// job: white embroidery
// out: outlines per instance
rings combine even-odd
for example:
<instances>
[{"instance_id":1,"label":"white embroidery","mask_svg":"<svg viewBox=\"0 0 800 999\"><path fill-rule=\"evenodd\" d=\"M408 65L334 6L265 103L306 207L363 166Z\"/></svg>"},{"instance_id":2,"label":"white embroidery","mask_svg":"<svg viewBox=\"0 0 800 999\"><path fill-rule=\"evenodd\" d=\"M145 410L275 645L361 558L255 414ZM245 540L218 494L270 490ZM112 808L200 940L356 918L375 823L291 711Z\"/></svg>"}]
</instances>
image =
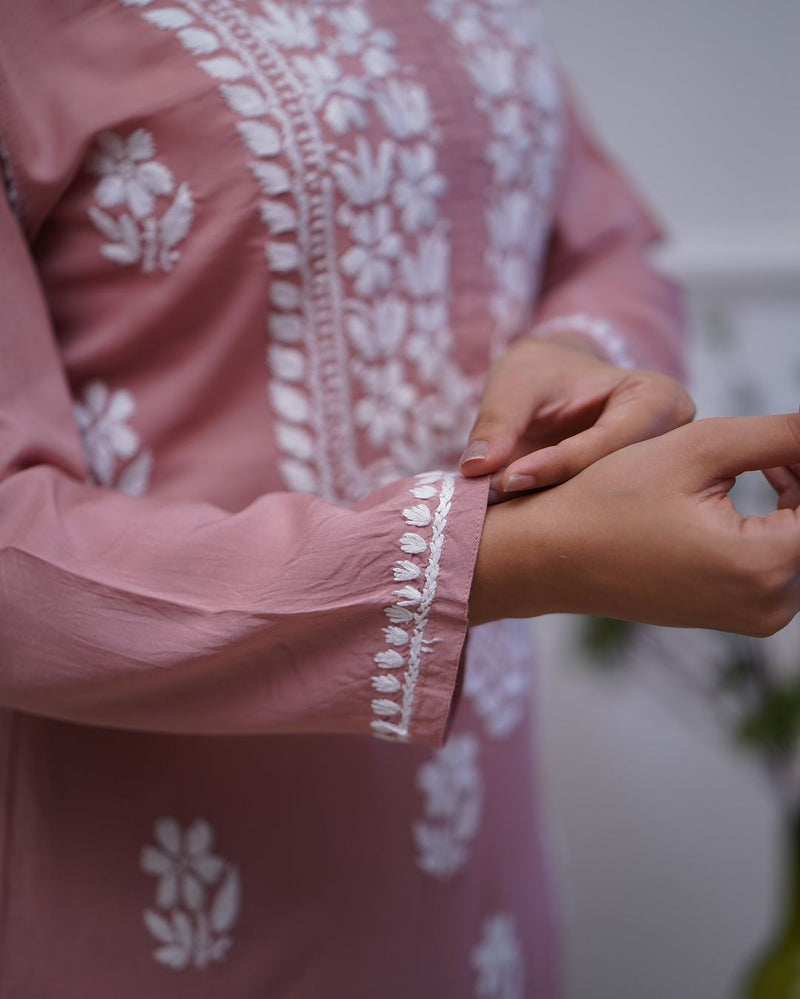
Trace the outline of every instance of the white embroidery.
<instances>
[{"instance_id":1,"label":"white embroidery","mask_svg":"<svg viewBox=\"0 0 800 999\"><path fill-rule=\"evenodd\" d=\"M449 320L449 240L438 208L447 184L436 168L440 135L427 89L409 76L413 66L398 67L394 34L374 25L365 0L328 0L324 3L261 3L258 16L230 0L207 5L195 0L120 0L139 9L157 27L171 31L213 79L230 108L263 196L262 215L268 234L265 254L272 272L270 336L304 354L304 362L270 351L270 399L276 415L276 439L284 457L279 467L289 488L315 492L329 499L351 501L379 485L422 467L451 462L474 415L479 389L478 377L466 377L456 362Z\"/></svg>"},{"instance_id":2,"label":"white embroidery","mask_svg":"<svg viewBox=\"0 0 800 999\"><path fill-rule=\"evenodd\" d=\"M116 489L129 495L140 496L146 491L153 462L151 450L142 448L138 435L129 424L135 410L135 402L130 392L124 389L112 391L102 381L94 381L83 387L82 402L74 402L74 414L82 439L90 470L97 484Z\"/></svg>"},{"instance_id":3,"label":"white embroidery","mask_svg":"<svg viewBox=\"0 0 800 999\"><path fill-rule=\"evenodd\" d=\"M478 739L471 734L453 735L445 746L436 752L432 759L422 766L417 775L417 787L425 798L425 820L414 823L413 834L418 852L417 864L423 872L441 880L449 879L467 863L471 843L478 829L481 816L483 793L483 782L478 765Z\"/></svg>"},{"instance_id":4,"label":"white embroidery","mask_svg":"<svg viewBox=\"0 0 800 999\"><path fill-rule=\"evenodd\" d=\"M455 487L455 475L435 472L417 476L418 484L410 491L413 498L420 501L403 510L403 521L415 531L402 534L398 541L399 548L405 554L419 557L427 555L427 563L404 558L398 559L392 567L392 580L409 584L392 591L395 602L384 610L390 625L384 629L384 637L388 648L375 654L374 660L381 673L372 677L371 684L376 693L397 697L382 696L371 701L375 718L370 725L374 733L383 737L404 740L409 739L417 685L424 655L431 653L432 643L426 636L429 615L436 594L446 527ZM439 498L435 510L426 501Z\"/></svg>"},{"instance_id":5,"label":"white embroidery","mask_svg":"<svg viewBox=\"0 0 800 999\"><path fill-rule=\"evenodd\" d=\"M562 144L560 96L549 54L543 41L540 14L531 3L520 0L427 0L431 15L449 28L463 65L478 90L477 107L483 114L491 135L484 156L492 171L493 184L488 193L486 219L488 242L486 261L496 280L491 309L495 320L492 353L501 354L509 338L523 330L536 295L535 276L540 272L547 236L547 224L552 214L552 195Z\"/></svg>"},{"instance_id":6,"label":"white embroidery","mask_svg":"<svg viewBox=\"0 0 800 999\"><path fill-rule=\"evenodd\" d=\"M556 317L536 326L530 333L534 337L545 338L562 333L578 332L589 336L604 350L612 364L620 368L631 369L636 366L630 354L624 337L606 320L580 313L571 315Z\"/></svg>"},{"instance_id":7,"label":"white embroidery","mask_svg":"<svg viewBox=\"0 0 800 999\"><path fill-rule=\"evenodd\" d=\"M239 916L241 891L238 868L213 853L214 833L206 821L197 819L183 831L175 818L161 818L155 823L154 832L157 845L148 845L141 851L140 866L142 871L157 878L155 908L144 910L144 923L159 945L153 954L156 961L176 971L190 968L203 969L213 962L223 961L232 945L230 933Z\"/></svg>"},{"instance_id":8,"label":"white embroidery","mask_svg":"<svg viewBox=\"0 0 800 999\"><path fill-rule=\"evenodd\" d=\"M498 913L487 918L482 925L481 938L473 950L471 963L476 972L475 999L523 999L525 988L525 969L523 952L513 917L505 913Z\"/></svg>"},{"instance_id":9,"label":"white embroidery","mask_svg":"<svg viewBox=\"0 0 800 999\"><path fill-rule=\"evenodd\" d=\"M464 676L463 694L471 703L487 734L494 739L505 739L515 730L527 712L531 694L530 661L530 638L526 622L501 621L471 629L467 651Z\"/></svg>"},{"instance_id":10,"label":"white embroidery","mask_svg":"<svg viewBox=\"0 0 800 999\"><path fill-rule=\"evenodd\" d=\"M181 256L176 248L188 235L194 219L194 200L188 185L183 183L175 191L175 180L167 167L155 161L156 146L152 134L141 127L125 138L113 132L103 132L97 138L96 146L87 159L87 170L101 179L93 192L97 204L89 207L88 214L95 227L109 242L101 246L100 252L109 260L124 266L139 264L146 274L158 269L166 272L171 270ZM155 214L159 199L170 199L160 215Z\"/></svg>"}]
</instances>

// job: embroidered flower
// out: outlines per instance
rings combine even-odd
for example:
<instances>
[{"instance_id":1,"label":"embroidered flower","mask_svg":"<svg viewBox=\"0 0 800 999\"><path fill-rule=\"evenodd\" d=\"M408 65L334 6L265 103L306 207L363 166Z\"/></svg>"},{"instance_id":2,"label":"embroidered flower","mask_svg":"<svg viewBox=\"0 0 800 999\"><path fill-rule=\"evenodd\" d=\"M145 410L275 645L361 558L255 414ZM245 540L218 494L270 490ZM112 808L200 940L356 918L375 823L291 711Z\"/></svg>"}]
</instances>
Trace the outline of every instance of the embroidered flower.
<instances>
[{"instance_id":1,"label":"embroidered flower","mask_svg":"<svg viewBox=\"0 0 800 999\"><path fill-rule=\"evenodd\" d=\"M256 17L252 19L254 33L267 41L275 44L285 50L302 48L313 49L318 45L318 37L310 11L298 5L284 5L268 0L261 0L262 17Z\"/></svg>"},{"instance_id":2,"label":"embroidered flower","mask_svg":"<svg viewBox=\"0 0 800 999\"><path fill-rule=\"evenodd\" d=\"M73 409L92 475L98 484L108 487L114 487L130 495L140 495L145 491L152 462L151 452L141 449L139 436L128 423L135 411L135 402L131 393L124 388L111 392L106 384L100 381L93 381L85 386L81 402L75 402ZM131 462L121 473L120 463Z\"/></svg>"},{"instance_id":3,"label":"embroidered flower","mask_svg":"<svg viewBox=\"0 0 800 999\"><path fill-rule=\"evenodd\" d=\"M403 140L431 133L433 126L433 118L427 90L419 84L392 79L388 83L385 88L375 94L375 103L387 127L395 138Z\"/></svg>"},{"instance_id":4,"label":"embroidered flower","mask_svg":"<svg viewBox=\"0 0 800 999\"><path fill-rule=\"evenodd\" d=\"M403 224L408 232L415 233L435 222L437 213L436 200L442 196L446 189L446 180L442 175L435 172L436 158L433 148L428 143L419 143L414 148L400 150L399 163L402 175L395 183L392 193L393 202L400 211Z\"/></svg>"},{"instance_id":5,"label":"embroidered flower","mask_svg":"<svg viewBox=\"0 0 800 999\"><path fill-rule=\"evenodd\" d=\"M360 56L367 74L376 77L383 77L396 69L397 64L393 52L396 46L394 36L387 30L374 28L370 15L364 9L351 4L342 9L331 11L331 21L339 29L338 50L349 56Z\"/></svg>"},{"instance_id":6,"label":"embroidered flower","mask_svg":"<svg viewBox=\"0 0 800 999\"><path fill-rule=\"evenodd\" d=\"M108 131L99 134L97 138L97 148L87 159L87 169L101 179L94 192L97 203L105 209L125 204L135 219L141 220L153 213L156 197L171 194L174 188L174 179L168 168L154 161L155 145L152 134L144 129L137 129L127 139Z\"/></svg>"},{"instance_id":7,"label":"embroidered flower","mask_svg":"<svg viewBox=\"0 0 800 999\"><path fill-rule=\"evenodd\" d=\"M380 447L395 435L406 435L408 417L417 400L416 389L406 381L404 368L401 362L392 359L385 364L365 368L360 375L366 394L354 407L354 416L357 425L363 428L374 445Z\"/></svg>"},{"instance_id":8,"label":"embroidered flower","mask_svg":"<svg viewBox=\"0 0 800 999\"><path fill-rule=\"evenodd\" d=\"M516 622L505 622L489 628L474 628L471 632L464 675L464 696L468 698L489 736L496 739L506 738L512 733L525 715L530 695L529 636L526 627L516 628Z\"/></svg>"},{"instance_id":9,"label":"embroidered flower","mask_svg":"<svg viewBox=\"0 0 800 999\"><path fill-rule=\"evenodd\" d=\"M170 270L180 257L176 247L188 236L194 217L194 199L187 184L181 184L161 216L156 218L157 198L172 196L176 183L170 170L153 159L156 149L152 133L139 128L126 139L112 132L103 132L98 136L96 147L87 159L87 171L101 177L94 194L97 204L89 207L88 214L96 229L109 240L99 251L108 259L120 265L140 264L146 274L158 268L165 272ZM108 211L114 208L123 210L114 214Z\"/></svg>"},{"instance_id":10,"label":"embroidered flower","mask_svg":"<svg viewBox=\"0 0 800 999\"><path fill-rule=\"evenodd\" d=\"M394 144L386 139L378 145L377 153L373 153L372 146L362 137L357 137L355 147L355 153L343 151L339 162L333 165L333 173L344 196L350 204L362 208L385 200L387 195L393 172ZM350 216L340 213L340 219L346 223Z\"/></svg>"},{"instance_id":11,"label":"embroidered flower","mask_svg":"<svg viewBox=\"0 0 800 999\"><path fill-rule=\"evenodd\" d=\"M393 228L391 210L387 204L381 204L372 210L353 214L350 227L355 244L341 256L341 266L344 273L353 278L356 292L365 298L390 286L392 275L392 264L399 257L402 247L402 240Z\"/></svg>"},{"instance_id":12,"label":"embroidered flower","mask_svg":"<svg viewBox=\"0 0 800 999\"><path fill-rule=\"evenodd\" d=\"M450 877L463 867L468 858L470 845L479 827L483 794L483 783L478 766L478 742L474 735L465 734L452 737L442 749L438 750L432 759L421 767L417 776L417 787L425 797L425 820L414 823L413 834L419 852L418 865L424 872L441 879Z\"/></svg>"},{"instance_id":13,"label":"embroidered flower","mask_svg":"<svg viewBox=\"0 0 800 999\"><path fill-rule=\"evenodd\" d=\"M388 296L376 301L373 308L358 300L349 302L346 320L346 327L351 341L362 357L369 362L397 356L406 336L408 317L408 304L403 300L394 296Z\"/></svg>"},{"instance_id":14,"label":"embroidered flower","mask_svg":"<svg viewBox=\"0 0 800 999\"><path fill-rule=\"evenodd\" d=\"M241 893L238 869L213 853L213 831L206 821L198 819L184 831L174 818L161 818L154 824L156 846L148 845L141 851L140 864L142 871L158 878L155 909L144 910L145 926L160 945L154 953L155 960L177 972L192 966L201 970L213 961L223 961L232 944L229 933L238 918Z\"/></svg>"},{"instance_id":15,"label":"embroidered flower","mask_svg":"<svg viewBox=\"0 0 800 999\"><path fill-rule=\"evenodd\" d=\"M476 972L475 999L523 999L525 986L524 957L513 917L504 913L498 913L486 919L483 923L480 940L473 950L471 963Z\"/></svg>"}]
</instances>

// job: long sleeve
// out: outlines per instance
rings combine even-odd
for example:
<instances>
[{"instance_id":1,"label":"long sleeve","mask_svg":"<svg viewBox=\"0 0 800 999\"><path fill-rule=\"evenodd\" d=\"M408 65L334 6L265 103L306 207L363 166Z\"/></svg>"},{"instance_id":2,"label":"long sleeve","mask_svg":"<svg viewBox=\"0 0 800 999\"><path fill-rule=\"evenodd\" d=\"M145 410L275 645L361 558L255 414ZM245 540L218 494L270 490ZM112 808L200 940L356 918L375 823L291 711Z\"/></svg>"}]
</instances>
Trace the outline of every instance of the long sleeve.
<instances>
[{"instance_id":1,"label":"long sleeve","mask_svg":"<svg viewBox=\"0 0 800 999\"><path fill-rule=\"evenodd\" d=\"M3 301L3 361L0 367L0 701L6 707L83 723L181 732L246 733L304 731L370 732L433 743L441 741L450 711L466 627L466 602L484 511L484 486L441 473L393 483L346 510L302 494L266 494L237 514L204 503L131 496L90 485L67 386L37 276L15 220L4 202L0 211L0 295Z\"/></svg>"},{"instance_id":2,"label":"long sleeve","mask_svg":"<svg viewBox=\"0 0 800 999\"><path fill-rule=\"evenodd\" d=\"M681 356L683 317L680 297L674 285L656 271L648 261L648 252L661 236L660 230L626 179L596 143L571 102L567 103L565 160L545 272L535 318L534 335L570 330L588 335L604 348L611 359L620 364L662 370L679 377L686 375Z\"/></svg>"}]
</instances>

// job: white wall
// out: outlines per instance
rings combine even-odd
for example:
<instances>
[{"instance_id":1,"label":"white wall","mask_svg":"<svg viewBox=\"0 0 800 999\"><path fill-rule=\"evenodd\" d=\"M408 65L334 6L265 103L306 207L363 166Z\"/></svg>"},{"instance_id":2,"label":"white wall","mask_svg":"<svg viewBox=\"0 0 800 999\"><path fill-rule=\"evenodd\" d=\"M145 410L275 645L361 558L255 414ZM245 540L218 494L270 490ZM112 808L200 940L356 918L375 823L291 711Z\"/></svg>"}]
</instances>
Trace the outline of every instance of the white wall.
<instances>
[{"instance_id":1,"label":"white wall","mask_svg":"<svg viewBox=\"0 0 800 999\"><path fill-rule=\"evenodd\" d=\"M692 317L693 385L703 414L797 409L800 393L800 0L543 0L553 39L599 133L657 207L674 239L663 259L688 285ZM597 678L576 660L568 618L540 621L545 655L540 684L540 734L564 898L570 999L731 999L742 965L768 931L776 903L778 822L771 793L754 766L732 752L665 676L658 684L641 677Z\"/></svg>"}]
</instances>

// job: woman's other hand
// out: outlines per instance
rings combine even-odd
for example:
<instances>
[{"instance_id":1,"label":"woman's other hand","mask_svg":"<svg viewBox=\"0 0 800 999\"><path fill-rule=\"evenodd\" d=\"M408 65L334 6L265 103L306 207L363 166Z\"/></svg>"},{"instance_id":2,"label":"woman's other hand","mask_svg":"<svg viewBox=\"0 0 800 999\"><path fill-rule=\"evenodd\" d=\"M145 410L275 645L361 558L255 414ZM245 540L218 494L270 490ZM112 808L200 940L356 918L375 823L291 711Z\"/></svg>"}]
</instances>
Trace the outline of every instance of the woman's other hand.
<instances>
[{"instance_id":1,"label":"woman's other hand","mask_svg":"<svg viewBox=\"0 0 800 999\"><path fill-rule=\"evenodd\" d=\"M779 509L765 517L740 515L728 495L736 476L744 471L797 465L800 460L800 414L703 420L618 451L594 463L560 486L488 508L469 607L471 624L503 617L525 617L554 612L590 614L671 626L709 628L757 636L769 635L787 624L800 607L800 512L788 505L790 487L779 496Z\"/></svg>"},{"instance_id":2,"label":"woman's other hand","mask_svg":"<svg viewBox=\"0 0 800 999\"><path fill-rule=\"evenodd\" d=\"M627 445L665 433L692 420L695 410L692 400L677 380L656 372L620 369L598 357L589 341L576 336L562 335L548 339L527 338L516 342L490 372L480 409L461 462L461 473L468 477L492 474L493 499L506 499L520 492L549 486L571 478L599 459Z\"/></svg>"}]
</instances>

